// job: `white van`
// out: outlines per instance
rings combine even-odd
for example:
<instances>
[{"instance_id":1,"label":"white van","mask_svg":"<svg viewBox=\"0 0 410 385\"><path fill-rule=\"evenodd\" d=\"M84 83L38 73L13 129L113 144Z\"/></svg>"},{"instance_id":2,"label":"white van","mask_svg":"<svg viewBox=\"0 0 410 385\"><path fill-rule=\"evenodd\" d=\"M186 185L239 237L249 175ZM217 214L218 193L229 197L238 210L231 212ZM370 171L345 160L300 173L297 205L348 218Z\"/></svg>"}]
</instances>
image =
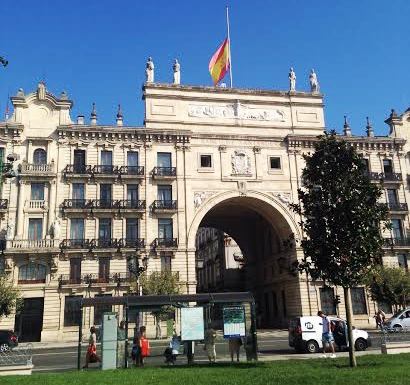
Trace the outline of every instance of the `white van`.
<instances>
[{"instance_id":1,"label":"white van","mask_svg":"<svg viewBox=\"0 0 410 385\"><path fill-rule=\"evenodd\" d=\"M386 321L385 326L387 330L392 331L410 330L410 308L406 308L403 310L401 310L394 314L391 318Z\"/></svg>"},{"instance_id":2,"label":"white van","mask_svg":"<svg viewBox=\"0 0 410 385\"><path fill-rule=\"evenodd\" d=\"M304 316L292 319L289 324L289 346L293 347L300 352L317 353L323 347L322 340L322 318L318 316ZM356 350L366 350L371 344L368 333L362 330L354 328L353 333L354 344ZM345 334L334 343L342 348L343 348L348 346L347 335L347 330L345 321L336 317L329 316L330 321L334 323L337 321L342 321L344 325Z\"/></svg>"}]
</instances>

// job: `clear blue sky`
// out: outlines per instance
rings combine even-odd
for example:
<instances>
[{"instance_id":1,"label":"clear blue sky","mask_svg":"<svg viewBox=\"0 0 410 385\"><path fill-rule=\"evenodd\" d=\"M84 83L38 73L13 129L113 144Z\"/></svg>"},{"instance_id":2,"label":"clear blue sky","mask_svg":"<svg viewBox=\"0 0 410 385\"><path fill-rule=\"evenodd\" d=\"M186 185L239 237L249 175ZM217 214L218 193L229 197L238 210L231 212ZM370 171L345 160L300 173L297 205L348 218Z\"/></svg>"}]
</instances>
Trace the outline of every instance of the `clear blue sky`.
<instances>
[{"instance_id":1,"label":"clear blue sky","mask_svg":"<svg viewBox=\"0 0 410 385\"><path fill-rule=\"evenodd\" d=\"M171 62L176 56L181 62L182 84L212 85L208 70L209 59L226 35L225 3L217 0L129 1L88 0L54 1L20 1L2 1L0 51L10 62L8 67L0 69L0 109L2 116L8 93L14 94L20 86L27 92L34 90L38 81L44 78L50 91L57 94L65 89L74 101L73 118L80 112L89 117L92 101L96 102L100 123L113 124L118 102L122 104L126 124L141 125L143 120L143 104L141 94L146 58L152 56L156 66L156 81L164 82L171 81ZM230 0L232 54L234 86L247 88L288 89L288 67L294 66L298 78L297 89L307 89L309 68L315 68L325 97L327 126L340 130L343 123L343 115L348 114L354 134L363 134L365 125L365 116L370 115L377 134L387 134L387 127L383 122L393 107L400 113L410 106L410 1L405 0L285 1L236 1Z\"/></svg>"}]
</instances>

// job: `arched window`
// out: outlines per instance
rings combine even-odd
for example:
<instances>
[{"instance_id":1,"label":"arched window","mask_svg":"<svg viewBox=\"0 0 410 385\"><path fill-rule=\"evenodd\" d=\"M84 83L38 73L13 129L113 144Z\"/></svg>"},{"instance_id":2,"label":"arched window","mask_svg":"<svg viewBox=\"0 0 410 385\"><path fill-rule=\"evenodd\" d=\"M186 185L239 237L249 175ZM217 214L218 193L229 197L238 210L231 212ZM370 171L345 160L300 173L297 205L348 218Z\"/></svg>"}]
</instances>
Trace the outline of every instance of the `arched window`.
<instances>
[{"instance_id":1,"label":"arched window","mask_svg":"<svg viewBox=\"0 0 410 385\"><path fill-rule=\"evenodd\" d=\"M24 284L27 283L31 284L32 283L45 283L46 277L46 267L43 265L35 263L29 263L24 265L20 266L19 270L18 283Z\"/></svg>"},{"instance_id":2,"label":"arched window","mask_svg":"<svg viewBox=\"0 0 410 385\"><path fill-rule=\"evenodd\" d=\"M47 154L45 150L40 148L39 148L35 150L33 156L33 163L37 165L42 165L47 163Z\"/></svg>"}]
</instances>

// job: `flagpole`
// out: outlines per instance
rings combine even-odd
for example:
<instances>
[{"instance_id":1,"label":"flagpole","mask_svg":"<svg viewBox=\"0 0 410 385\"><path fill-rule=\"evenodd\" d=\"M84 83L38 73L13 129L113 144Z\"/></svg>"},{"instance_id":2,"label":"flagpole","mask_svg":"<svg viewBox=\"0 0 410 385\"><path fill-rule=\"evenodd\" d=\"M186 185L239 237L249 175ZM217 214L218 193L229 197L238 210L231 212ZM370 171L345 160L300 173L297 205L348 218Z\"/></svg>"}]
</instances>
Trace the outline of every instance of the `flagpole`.
<instances>
[{"instance_id":1,"label":"flagpole","mask_svg":"<svg viewBox=\"0 0 410 385\"><path fill-rule=\"evenodd\" d=\"M227 31L229 46L228 45L229 51L229 60L230 78L230 85L231 89L233 86L232 73L232 69L231 50L231 44L230 33L229 14L229 9L227 5L226 7L226 15L227 27Z\"/></svg>"}]
</instances>

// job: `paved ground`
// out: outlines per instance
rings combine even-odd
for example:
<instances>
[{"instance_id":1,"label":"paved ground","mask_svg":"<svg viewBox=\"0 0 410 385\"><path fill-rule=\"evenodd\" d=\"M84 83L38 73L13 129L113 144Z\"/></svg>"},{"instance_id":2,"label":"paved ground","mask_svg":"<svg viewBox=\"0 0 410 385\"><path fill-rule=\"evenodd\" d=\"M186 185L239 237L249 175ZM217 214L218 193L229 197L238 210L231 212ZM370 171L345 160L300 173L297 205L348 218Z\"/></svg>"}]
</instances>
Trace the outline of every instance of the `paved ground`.
<instances>
[{"instance_id":1,"label":"paved ground","mask_svg":"<svg viewBox=\"0 0 410 385\"><path fill-rule=\"evenodd\" d=\"M33 358L34 370L39 372L50 371L57 371L73 369L77 368L77 346L73 343L59 344L45 343L33 344ZM287 331L279 330L272 331L262 331L258 332L258 342L259 360L263 361L267 360L290 359L304 359L318 357L318 354L297 354L288 345ZM159 365L163 364L163 358L162 354L167 344L166 340L160 341L151 341L151 356L147 360L147 365ZM217 361L228 361L230 360L227 342L219 338L216 345ZM375 354L380 352L380 338L377 332L370 332L372 340L372 346L366 353ZM195 361L200 362L207 362L206 352L203 349L203 344L196 345L195 356ZM180 356L177 360L177 364L186 364L186 357ZM83 346L83 351L81 359L83 364L85 357L86 346ZM241 360L245 360L245 353L241 348ZM347 353L341 353L341 355L347 355Z\"/></svg>"}]
</instances>

